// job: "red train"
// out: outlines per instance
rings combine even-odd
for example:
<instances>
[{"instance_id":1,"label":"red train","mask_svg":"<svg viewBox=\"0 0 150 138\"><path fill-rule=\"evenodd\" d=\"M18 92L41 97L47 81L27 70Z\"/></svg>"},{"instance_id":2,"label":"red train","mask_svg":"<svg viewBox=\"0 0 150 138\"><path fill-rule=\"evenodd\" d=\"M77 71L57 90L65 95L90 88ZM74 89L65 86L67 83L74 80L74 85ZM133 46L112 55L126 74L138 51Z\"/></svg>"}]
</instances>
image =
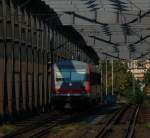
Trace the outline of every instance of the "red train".
<instances>
[{"instance_id":1,"label":"red train","mask_svg":"<svg viewBox=\"0 0 150 138\"><path fill-rule=\"evenodd\" d=\"M96 67L83 62L72 60L63 60L65 61L61 61L54 64L53 69L53 78L52 83L53 81L52 90L52 97L54 105L61 107L63 107L66 103L70 103L72 107L73 106L79 106L89 103L98 103L100 99L101 93L100 89L101 79L100 73Z\"/></svg>"}]
</instances>

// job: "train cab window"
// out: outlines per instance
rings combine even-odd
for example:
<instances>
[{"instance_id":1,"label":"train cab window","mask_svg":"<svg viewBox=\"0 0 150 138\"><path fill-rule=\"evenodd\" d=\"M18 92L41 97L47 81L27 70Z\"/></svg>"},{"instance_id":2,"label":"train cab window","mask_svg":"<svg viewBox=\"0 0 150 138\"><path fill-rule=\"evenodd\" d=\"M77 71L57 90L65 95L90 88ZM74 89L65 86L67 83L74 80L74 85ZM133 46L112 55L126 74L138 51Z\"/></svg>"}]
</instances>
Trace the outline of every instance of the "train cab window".
<instances>
[{"instance_id":1,"label":"train cab window","mask_svg":"<svg viewBox=\"0 0 150 138\"><path fill-rule=\"evenodd\" d=\"M65 79L63 81L67 82L70 81L70 72L60 72L62 73L62 77Z\"/></svg>"},{"instance_id":2,"label":"train cab window","mask_svg":"<svg viewBox=\"0 0 150 138\"><path fill-rule=\"evenodd\" d=\"M56 75L56 82L57 80L60 81L69 82L70 80L70 72L64 71L60 71L62 72L57 72Z\"/></svg>"},{"instance_id":3,"label":"train cab window","mask_svg":"<svg viewBox=\"0 0 150 138\"><path fill-rule=\"evenodd\" d=\"M95 73L91 72L90 77L91 85L95 84L94 83L94 74Z\"/></svg>"},{"instance_id":4,"label":"train cab window","mask_svg":"<svg viewBox=\"0 0 150 138\"><path fill-rule=\"evenodd\" d=\"M86 73L84 72L71 72L71 81L85 81L86 79Z\"/></svg>"},{"instance_id":5,"label":"train cab window","mask_svg":"<svg viewBox=\"0 0 150 138\"><path fill-rule=\"evenodd\" d=\"M92 72L90 76L91 85L95 85L100 83L100 75L98 73Z\"/></svg>"}]
</instances>

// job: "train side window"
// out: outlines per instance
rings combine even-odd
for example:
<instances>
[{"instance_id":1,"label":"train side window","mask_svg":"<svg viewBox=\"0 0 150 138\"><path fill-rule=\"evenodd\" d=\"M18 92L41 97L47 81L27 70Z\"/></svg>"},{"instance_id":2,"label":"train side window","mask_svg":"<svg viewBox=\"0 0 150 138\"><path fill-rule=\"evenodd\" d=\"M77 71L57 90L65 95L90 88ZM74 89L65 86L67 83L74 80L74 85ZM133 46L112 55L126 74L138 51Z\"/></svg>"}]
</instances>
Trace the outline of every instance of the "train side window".
<instances>
[{"instance_id":1,"label":"train side window","mask_svg":"<svg viewBox=\"0 0 150 138\"><path fill-rule=\"evenodd\" d=\"M98 75L100 74L96 73L95 74L95 84L98 84Z\"/></svg>"},{"instance_id":2,"label":"train side window","mask_svg":"<svg viewBox=\"0 0 150 138\"><path fill-rule=\"evenodd\" d=\"M93 74L92 72L90 76L91 78L91 84L93 84Z\"/></svg>"},{"instance_id":3,"label":"train side window","mask_svg":"<svg viewBox=\"0 0 150 138\"><path fill-rule=\"evenodd\" d=\"M95 73L93 73L93 86L95 83Z\"/></svg>"},{"instance_id":4,"label":"train side window","mask_svg":"<svg viewBox=\"0 0 150 138\"><path fill-rule=\"evenodd\" d=\"M91 85L95 85L100 83L100 75L101 74L97 73L92 72L90 75L90 77Z\"/></svg>"},{"instance_id":5,"label":"train side window","mask_svg":"<svg viewBox=\"0 0 150 138\"><path fill-rule=\"evenodd\" d=\"M94 85L95 83L95 73L93 71L91 74L91 85Z\"/></svg>"},{"instance_id":6,"label":"train side window","mask_svg":"<svg viewBox=\"0 0 150 138\"><path fill-rule=\"evenodd\" d=\"M95 86L96 82L96 73L94 73L94 82L93 80Z\"/></svg>"},{"instance_id":7,"label":"train side window","mask_svg":"<svg viewBox=\"0 0 150 138\"><path fill-rule=\"evenodd\" d=\"M90 73L90 82L92 85L92 73Z\"/></svg>"}]
</instances>

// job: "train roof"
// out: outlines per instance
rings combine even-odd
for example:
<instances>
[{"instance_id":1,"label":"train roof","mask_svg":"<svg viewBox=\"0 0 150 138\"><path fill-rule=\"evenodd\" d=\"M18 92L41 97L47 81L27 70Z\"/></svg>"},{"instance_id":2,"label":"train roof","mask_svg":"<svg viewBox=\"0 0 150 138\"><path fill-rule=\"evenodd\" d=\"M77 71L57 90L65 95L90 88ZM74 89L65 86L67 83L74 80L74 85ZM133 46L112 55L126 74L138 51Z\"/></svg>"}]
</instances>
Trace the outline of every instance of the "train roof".
<instances>
[{"instance_id":1,"label":"train roof","mask_svg":"<svg viewBox=\"0 0 150 138\"><path fill-rule=\"evenodd\" d=\"M54 67L61 69L66 69L70 68L77 69L81 69L88 68L88 65L90 65L91 70L93 71L91 72L95 72L99 73L100 71L95 65L91 65L84 62L79 61L75 60L61 60L63 61L56 62L54 65Z\"/></svg>"},{"instance_id":2,"label":"train roof","mask_svg":"<svg viewBox=\"0 0 150 138\"><path fill-rule=\"evenodd\" d=\"M54 68L56 68L56 70L59 69L71 69L75 70L80 69L87 69L88 68L88 64L80 61L72 60L63 60L65 61L61 61L54 64Z\"/></svg>"},{"instance_id":3,"label":"train roof","mask_svg":"<svg viewBox=\"0 0 150 138\"><path fill-rule=\"evenodd\" d=\"M56 65L89 65L86 63L81 61L73 60L61 60L63 61L59 61L54 64L54 65L58 64Z\"/></svg>"}]
</instances>

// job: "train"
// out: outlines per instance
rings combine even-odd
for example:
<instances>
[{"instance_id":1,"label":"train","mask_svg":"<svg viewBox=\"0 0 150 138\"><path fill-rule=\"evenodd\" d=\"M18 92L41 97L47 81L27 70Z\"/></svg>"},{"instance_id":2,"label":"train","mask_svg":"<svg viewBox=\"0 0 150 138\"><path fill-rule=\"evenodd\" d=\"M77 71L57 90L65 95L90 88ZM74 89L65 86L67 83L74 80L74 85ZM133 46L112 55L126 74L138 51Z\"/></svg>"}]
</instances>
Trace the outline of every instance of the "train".
<instances>
[{"instance_id":1,"label":"train","mask_svg":"<svg viewBox=\"0 0 150 138\"><path fill-rule=\"evenodd\" d=\"M100 72L96 67L96 66L85 63L80 61L72 60L61 60L63 61L56 62L53 66L53 70L52 90L52 100L54 104L54 106L59 107L63 107L68 103L73 107L85 106L86 105L95 104L99 102L101 97L101 90L100 86L101 82L101 76Z\"/></svg>"}]
</instances>

